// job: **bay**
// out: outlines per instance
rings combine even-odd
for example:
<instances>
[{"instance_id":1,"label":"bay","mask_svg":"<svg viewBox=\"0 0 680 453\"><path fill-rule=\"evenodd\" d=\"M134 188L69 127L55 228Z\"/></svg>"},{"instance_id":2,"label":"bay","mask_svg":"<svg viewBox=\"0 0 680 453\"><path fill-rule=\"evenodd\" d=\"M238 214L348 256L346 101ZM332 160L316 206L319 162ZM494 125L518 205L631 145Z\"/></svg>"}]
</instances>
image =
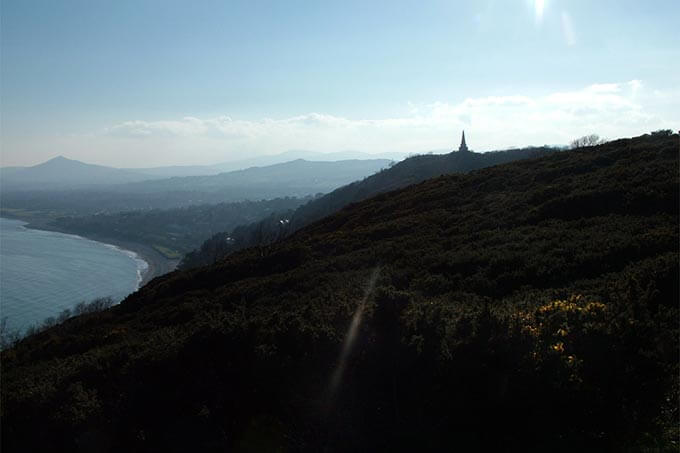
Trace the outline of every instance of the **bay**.
<instances>
[{"instance_id":1,"label":"bay","mask_svg":"<svg viewBox=\"0 0 680 453\"><path fill-rule=\"evenodd\" d=\"M29 326L40 323L50 316L58 316L62 310L72 308L79 302L88 302L99 297L112 297L116 303L139 288L142 273L148 265L134 253L119 248L73 235L25 228L25 222L0 217L0 319L6 319L8 330L24 330Z\"/></svg>"}]
</instances>

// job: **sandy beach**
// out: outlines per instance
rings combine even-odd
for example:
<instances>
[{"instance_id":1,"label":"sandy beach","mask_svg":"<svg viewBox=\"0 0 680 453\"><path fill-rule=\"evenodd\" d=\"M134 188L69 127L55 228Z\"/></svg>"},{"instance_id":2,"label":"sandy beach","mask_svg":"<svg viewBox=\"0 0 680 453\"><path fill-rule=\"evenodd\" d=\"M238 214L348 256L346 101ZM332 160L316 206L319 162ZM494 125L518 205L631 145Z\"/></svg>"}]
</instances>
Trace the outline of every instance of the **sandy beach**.
<instances>
[{"instance_id":1,"label":"sandy beach","mask_svg":"<svg viewBox=\"0 0 680 453\"><path fill-rule=\"evenodd\" d=\"M163 275L174 270L179 263L179 260L172 260L168 259L151 247L143 244L110 238L89 236L82 236L100 242L114 245L122 249L134 252L140 258L146 262L148 266L142 275L141 287L156 277Z\"/></svg>"}]
</instances>

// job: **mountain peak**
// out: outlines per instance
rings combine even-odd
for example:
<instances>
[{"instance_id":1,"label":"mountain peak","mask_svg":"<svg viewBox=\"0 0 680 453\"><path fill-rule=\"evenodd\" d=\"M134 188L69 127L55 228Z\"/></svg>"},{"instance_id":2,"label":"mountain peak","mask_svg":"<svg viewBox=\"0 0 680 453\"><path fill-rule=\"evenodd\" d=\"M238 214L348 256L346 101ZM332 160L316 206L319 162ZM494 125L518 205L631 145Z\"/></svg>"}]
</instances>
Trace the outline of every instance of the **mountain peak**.
<instances>
[{"instance_id":1,"label":"mountain peak","mask_svg":"<svg viewBox=\"0 0 680 453\"><path fill-rule=\"evenodd\" d=\"M59 166L68 165L78 164L83 165L88 165L74 159L70 159L62 155L57 156L52 158L44 162L34 165L33 168L37 168L46 166L50 166L59 165Z\"/></svg>"},{"instance_id":2,"label":"mountain peak","mask_svg":"<svg viewBox=\"0 0 680 453\"><path fill-rule=\"evenodd\" d=\"M73 161L72 159L66 158L66 157L62 155L59 155L45 162L54 162Z\"/></svg>"}]
</instances>

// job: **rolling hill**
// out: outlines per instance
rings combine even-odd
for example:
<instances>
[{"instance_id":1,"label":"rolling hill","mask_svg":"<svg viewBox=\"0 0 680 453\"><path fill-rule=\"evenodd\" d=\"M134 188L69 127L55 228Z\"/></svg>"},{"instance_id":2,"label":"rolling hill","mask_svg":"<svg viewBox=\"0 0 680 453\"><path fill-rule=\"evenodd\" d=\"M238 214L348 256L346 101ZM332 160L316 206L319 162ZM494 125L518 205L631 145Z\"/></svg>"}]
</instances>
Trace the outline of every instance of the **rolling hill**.
<instances>
[{"instance_id":1,"label":"rolling hill","mask_svg":"<svg viewBox=\"0 0 680 453\"><path fill-rule=\"evenodd\" d=\"M306 150L290 150L277 154L259 156L209 165L173 166L142 168L133 168L127 169L150 175L157 179L175 177L211 175L257 167L263 167L301 159L309 161L317 161L366 160L381 159L398 161L406 157L405 153L382 153L374 154L357 151L346 151L325 153Z\"/></svg>"},{"instance_id":2,"label":"rolling hill","mask_svg":"<svg viewBox=\"0 0 680 453\"><path fill-rule=\"evenodd\" d=\"M639 137L429 180L352 204L276 243L242 250L211 266L161 276L110 310L74 318L26 339L2 353L2 451L160 451L442 451L615 451L653 449L671 452L677 439L678 311L678 135Z\"/></svg>"},{"instance_id":3,"label":"rolling hill","mask_svg":"<svg viewBox=\"0 0 680 453\"><path fill-rule=\"evenodd\" d=\"M290 150L285 152L210 165L185 165L136 168L118 168L89 164L62 156L58 156L47 161L33 166L0 167L0 180L5 190L19 190L72 189L84 186L103 186L172 178L204 176L210 176L258 167L265 167L297 160L303 160L317 162L329 162L355 160L382 160L386 162L404 159L404 153L388 153L372 154L356 151L325 153L301 150Z\"/></svg>"},{"instance_id":4,"label":"rolling hill","mask_svg":"<svg viewBox=\"0 0 680 453\"><path fill-rule=\"evenodd\" d=\"M124 192L143 193L161 193L174 191L193 192L222 192L252 199L271 198L277 195L298 196L330 191L340 186L375 173L388 165L390 161L382 159L317 162L298 159L292 161L261 167L255 167L213 175L180 177L140 182L117 187L116 189Z\"/></svg>"},{"instance_id":5,"label":"rolling hill","mask_svg":"<svg viewBox=\"0 0 680 453\"><path fill-rule=\"evenodd\" d=\"M50 185L47 179L34 173L24 181L18 177L35 167L17 172L17 179L3 178L2 205L7 214L31 221L25 215L25 211L41 213L56 212L62 215L81 215L138 210L177 208L201 204L213 204L227 202L253 201L283 197L302 197L328 192L356 180L370 175L387 166L391 162L385 159L334 161L318 162L299 160L263 167L256 167L213 175L151 179L147 177L122 184L108 184L113 176L128 175L125 171L106 167L92 166L75 161L53 159L48 167L50 181L59 181L61 188ZM84 187L84 182L96 178L100 184L96 186ZM134 172L130 178L140 178Z\"/></svg>"},{"instance_id":6,"label":"rolling hill","mask_svg":"<svg viewBox=\"0 0 680 453\"><path fill-rule=\"evenodd\" d=\"M275 213L265 219L217 234L204 242L201 247L186 255L179 267L186 269L211 264L218 258L241 249L280 239L311 223L335 212L345 206L379 194L417 183L436 176L455 173L461 173L522 159L535 158L557 152L557 148L543 147L531 147L527 148L483 153L468 152L462 153L456 152L440 155L427 154L410 157L363 179L352 182L310 202L301 206L294 211L283 211Z\"/></svg>"},{"instance_id":7,"label":"rolling hill","mask_svg":"<svg viewBox=\"0 0 680 453\"><path fill-rule=\"evenodd\" d=\"M43 163L29 167L12 167L2 168L2 190L32 190L71 189L86 186L120 184L142 181L151 177L140 172L84 163L76 160L68 159L62 156L58 156Z\"/></svg>"}]
</instances>

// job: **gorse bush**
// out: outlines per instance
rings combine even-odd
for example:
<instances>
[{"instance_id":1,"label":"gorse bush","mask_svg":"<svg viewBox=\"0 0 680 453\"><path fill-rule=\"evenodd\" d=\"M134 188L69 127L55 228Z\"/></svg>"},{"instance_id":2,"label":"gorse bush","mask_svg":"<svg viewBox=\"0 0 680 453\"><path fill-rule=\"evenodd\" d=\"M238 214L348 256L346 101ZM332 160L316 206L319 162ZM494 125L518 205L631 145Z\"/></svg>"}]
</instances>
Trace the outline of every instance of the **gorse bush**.
<instances>
[{"instance_id":1,"label":"gorse bush","mask_svg":"<svg viewBox=\"0 0 680 453\"><path fill-rule=\"evenodd\" d=\"M12 330L7 327L8 318L4 316L0 322L0 351L13 346L24 337L32 336L52 327L63 323L72 317L99 312L113 306L115 302L111 297L101 297L88 302L83 301L78 303L71 309L68 308L61 311L57 317L49 317L40 323L29 326L23 333L18 330Z\"/></svg>"}]
</instances>

